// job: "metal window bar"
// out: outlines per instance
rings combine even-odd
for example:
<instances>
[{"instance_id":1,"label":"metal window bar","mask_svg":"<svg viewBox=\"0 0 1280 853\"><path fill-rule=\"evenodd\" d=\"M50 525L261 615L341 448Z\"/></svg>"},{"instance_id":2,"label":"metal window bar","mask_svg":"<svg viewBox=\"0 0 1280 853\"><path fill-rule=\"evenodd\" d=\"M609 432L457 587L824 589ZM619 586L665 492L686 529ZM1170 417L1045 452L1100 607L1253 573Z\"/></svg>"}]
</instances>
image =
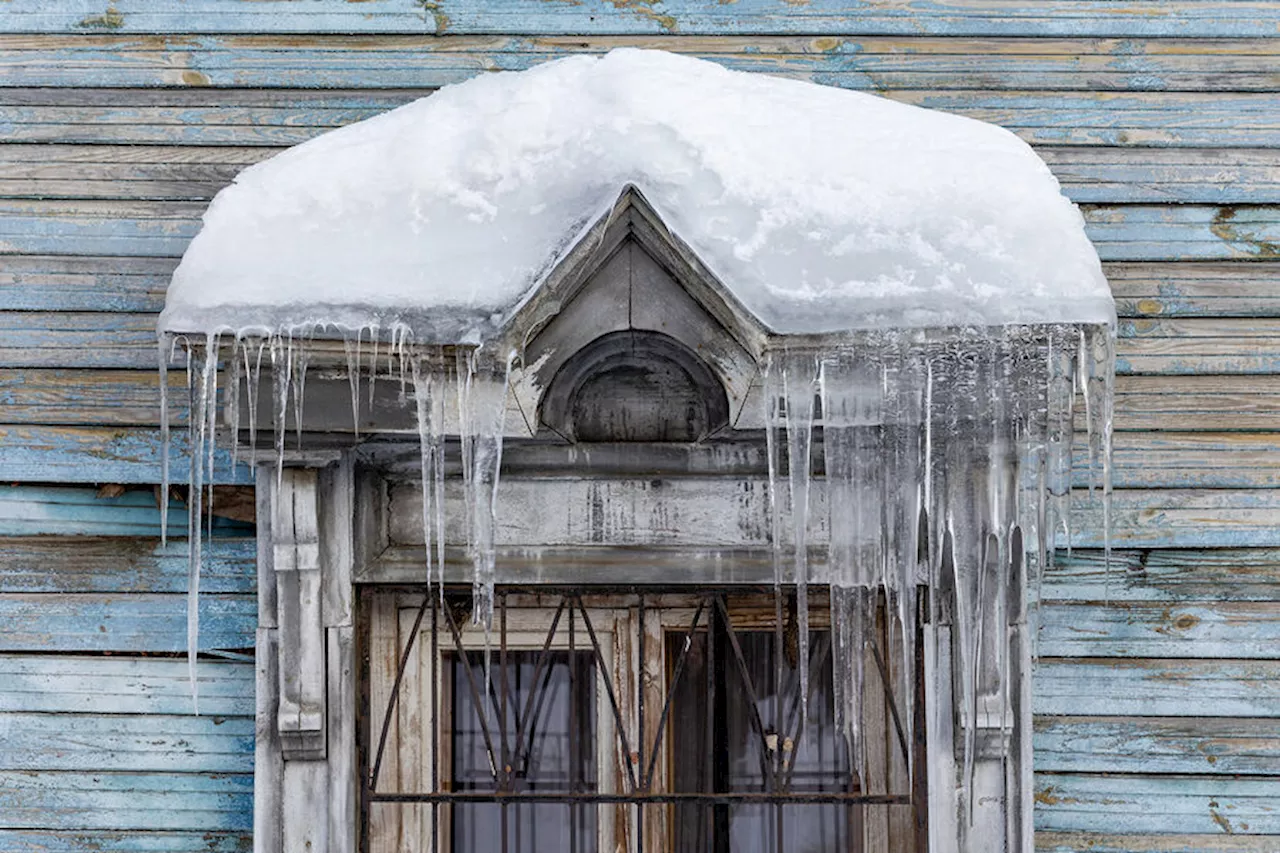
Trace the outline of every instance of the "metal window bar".
<instances>
[{"instance_id":1,"label":"metal window bar","mask_svg":"<svg viewBox=\"0 0 1280 853\"><path fill-rule=\"evenodd\" d=\"M559 596L556 605L538 608L552 614L540 648L519 650L536 653L529 692L521 709L511 689L508 619L510 589L498 591L498 678L491 677L489 639L485 642L485 685L478 684L470 653L476 648L466 642L454 611L466 603L457 593L425 592L400 655L386 709L362 708L361 809L366 825L372 804L430 805L433 853L440 851L442 806L489 803L501 806L502 853L510 851L506 807L515 804L562 804L570 810L571 850L579 851L577 809L592 806L632 807L631 851L646 853L646 808L696 804L707 809L705 850L727 849L727 808L755 804L773 807L775 853L785 852L782 815L785 806L840 805L848 807L850 827L860 827L866 807L911 806L915 815L914 849L924 851L927 833L922 642L916 642L914 743L908 743L884 650L877 639L871 648L901 758L911 770L908 790L879 794L862 792L851 770L843 791L795 791L793 784L802 731L799 709L798 686L798 667L773 696L775 727L773 746L760 711L759 697L724 590L691 590L686 596L697 601L670 672L652 743L645 738L646 614L654 609L653 594L639 589L538 589L540 600ZM764 791L724 790L708 775L709 791L658 790L657 775L675 699L696 636L707 634L707 762L715 763L716 695L727 694L725 671L732 665L745 694L750 729L757 740ZM433 677L430 691L431 791L387 791L380 778L393 720L412 653L424 622L429 625ZM492 791L451 790L441 771L439 664L449 654L463 672L492 775ZM625 790L620 793L586 790L578 772L581 757L575 695L578 620L589 641L589 655L605 694L622 758L616 773ZM567 622L571 768L568 791L522 790L520 780L528 771L551 680L551 662L561 625ZM634 696L639 741L632 752L626 716L613 685L615 672L603 649L584 595L631 596L630 605L610 604L613 609L633 608L639 661ZM775 678L783 679L782 598L776 597L774 624L768 627L774 639ZM831 647L829 635L813 645L810 658L810 700ZM715 632L727 649L717 685ZM513 743L508 743L508 709L515 713ZM649 839L653 850L666 849L667 839ZM369 721L380 718L376 742ZM789 761L781 745L787 740L792 744ZM860 839L861 831L851 831L850 839Z\"/></svg>"}]
</instances>

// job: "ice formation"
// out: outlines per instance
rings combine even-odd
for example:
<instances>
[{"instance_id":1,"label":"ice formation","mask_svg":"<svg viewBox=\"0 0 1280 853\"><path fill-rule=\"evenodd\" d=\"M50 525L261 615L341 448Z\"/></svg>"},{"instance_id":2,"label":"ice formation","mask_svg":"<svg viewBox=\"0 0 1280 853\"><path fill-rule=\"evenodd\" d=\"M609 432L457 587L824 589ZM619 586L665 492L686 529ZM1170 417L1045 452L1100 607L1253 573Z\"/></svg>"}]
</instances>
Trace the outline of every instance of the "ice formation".
<instances>
[{"instance_id":1,"label":"ice formation","mask_svg":"<svg viewBox=\"0 0 1280 853\"><path fill-rule=\"evenodd\" d=\"M1042 162L1014 136L994 126L825 87L727 71L713 64L649 51L623 50L474 79L374 119L332 132L250 168L216 198L173 279L160 323L162 370L185 340L191 413L189 646L194 674L204 485L211 482L220 380L234 437L245 396L249 442L256 448L263 367L270 371L277 466L283 464L289 416L300 426L309 354L315 339L341 339L358 424L365 382L394 381L414 400L419 430L428 582L443 578L445 423L457 422L467 509L465 527L479 620L490 618L496 571L493 542L508 373L520 354L489 346L518 308L628 186L636 186L671 230L770 334L761 366L776 588L795 584L800 660L808 660L809 584L830 585L837 720L861 769L864 663L884 599L905 728L911 730L918 613L953 627L963 798L970 792L979 707L1003 706L1011 667L1009 635L1052 555L1056 531L1068 532L1075 399L1085 401L1090 483L1109 496L1114 305L1080 218ZM810 566L811 531L826 526L827 560ZM802 703L809 694L806 667L800 667Z\"/></svg>"}]
</instances>

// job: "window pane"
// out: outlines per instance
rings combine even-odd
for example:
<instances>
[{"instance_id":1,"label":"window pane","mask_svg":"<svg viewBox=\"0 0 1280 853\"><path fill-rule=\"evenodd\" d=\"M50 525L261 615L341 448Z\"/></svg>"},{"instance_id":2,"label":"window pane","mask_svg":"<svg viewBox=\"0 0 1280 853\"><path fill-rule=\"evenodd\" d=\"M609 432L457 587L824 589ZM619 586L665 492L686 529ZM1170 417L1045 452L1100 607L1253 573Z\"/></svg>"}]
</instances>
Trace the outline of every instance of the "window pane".
<instances>
[{"instance_id":1,"label":"window pane","mask_svg":"<svg viewBox=\"0 0 1280 853\"><path fill-rule=\"evenodd\" d=\"M787 759L794 750L795 760L788 787L791 792L838 792L851 790L848 755L844 740L836 732L831 692L832 672L828 635L815 633L811 639L812 671L807 726L798 738L800 717L798 671L783 658L781 695L777 688L775 637L773 631L736 631L745 666L740 668L726 634L699 634L689 651L675 696L672 717L673 783L680 792L773 792L774 754L764 743L753 721L752 696L766 739L781 746ZM746 853L799 853L848 849L849 807L833 805L750 805L722 806L690 805L675 808L675 849L681 853L716 853L723 850ZM671 672L684 636L672 637L668 642ZM714 707L709 713L708 698L714 696Z\"/></svg>"},{"instance_id":2,"label":"window pane","mask_svg":"<svg viewBox=\"0 0 1280 853\"><path fill-rule=\"evenodd\" d=\"M507 651L505 669L495 652L491 657L491 674L486 703L487 721L497 764L502 764L505 745L506 763L512 768L515 792L590 792L596 790L595 687L594 656L589 652L550 651L540 674L536 672L541 651ZM461 853L482 850L505 850L514 853L554 850L581 851L596 850L595 807L586 805L538 804L508 805L505 810L499 804L466 804L451 807L452 849ZM457 658L449 659L452 693L451 777L454 791L494 791L497 787L472 689L485 692L483 654L471 655L471 675Z\"/></svg>"}]
</instances>

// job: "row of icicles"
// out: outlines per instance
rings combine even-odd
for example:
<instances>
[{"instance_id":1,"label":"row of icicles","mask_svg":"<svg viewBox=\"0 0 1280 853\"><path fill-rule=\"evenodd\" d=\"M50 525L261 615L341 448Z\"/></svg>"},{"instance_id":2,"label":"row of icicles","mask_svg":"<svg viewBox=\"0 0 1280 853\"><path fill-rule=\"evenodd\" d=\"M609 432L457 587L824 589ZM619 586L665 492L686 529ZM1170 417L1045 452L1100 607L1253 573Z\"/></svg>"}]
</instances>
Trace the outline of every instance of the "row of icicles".
<instances>
[{"instance_id":1,"label":"row of icicles","mask_svg":"<svg viewBox=\"0 0 1280 853\"><path fill-rule=\"evenodd\" d=\"M1006 707L1009 697L1009 630L1033 618L1041 574L1052 558L1055 533L1068 539L1075 401L1084 400L1089 486L1102 492L1104 523L1109 526L1110 460L1114 335L1110 326L1053 325L851 335L821 349L775 349L766 356L762 378L776 594L795 585L800 661L809 661L809 584L829 586L836 724L849 743L853 768L861 775L866 753L862 728L866 649L873 640L881 600L891 649L898 659L896 692L907 743L912 743L917 618L923 604L934 622L950 622L955 661L945 695L956 695L961 725L962 794L971 788L980 707ZM494 540L510 360L481 362L474 348L459 348L447 359L442 348L416 345L409 330L398 326L380 352L376 327L343 333L354 423L358 425L365 374L370 405L378 379L398 383L402 406L413 398L421 447L422 503L427 581L439 584L443 577L445 530L445 434L451 425L461 440L466 541L472 561L475 619L490 625L497 572ZM229 427L233 464L238 453L243 396L249 449L257 449L259 386L265 369L270 375L276 476L283 469L290 407L300 441L310 339L324 328L265 336L212 334L202 341L169 336L160 342L164 495L168 494L169 433L166 368L185 343L190 438L188 656L194 701L199 624L198 604L204 516L209 511L218 426ZM802 721L808 717L808 667L799 669ZM220 365L226 373L223 423L218 421ZM825 489L811 489L814 463L821 459ZM826 539L826 561L810 563L811 548Z\"/></svg>"}]
</instances>

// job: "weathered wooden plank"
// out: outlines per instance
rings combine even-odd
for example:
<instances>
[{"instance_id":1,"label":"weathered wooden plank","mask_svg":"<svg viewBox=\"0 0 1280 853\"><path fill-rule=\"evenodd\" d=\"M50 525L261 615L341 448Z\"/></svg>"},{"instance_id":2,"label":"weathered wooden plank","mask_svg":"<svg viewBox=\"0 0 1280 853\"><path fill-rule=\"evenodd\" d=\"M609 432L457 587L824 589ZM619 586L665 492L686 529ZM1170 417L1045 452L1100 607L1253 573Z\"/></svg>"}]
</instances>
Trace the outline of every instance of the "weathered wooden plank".
<instances>
[{"instance_id":1,"label":"weathered wooden plank","mask_svg":"<svg viewBox=\"0 0 1280 853\"><path fill-rule=\"evenodd\" d=\"M1276 839L1272 836L1235 834L1229 836L1221 834L1171 834L1163 833L1152 835L1087 833L1037 831L1035 836L1036 850L1040 853L1259 853L1272 849Z\"/></svg>"},{"instance_id":2,"label":"weathered wooden plank","mask_svg":"<svg viewBox=\"0 0 1280 853\"><path fill-rule=\"evenodd\" d=\"M160 538L160 513L152 490L129 490L115 497L98 496L97 490L70 486L11 485L0 485L0 536L72 535L83 536L127 536ZM215 536L252 536L252 525L215 518L213 526ZM168 533L175 538L186 535L186 508L171 500Z\"/></svg>"},{"instance_id":3,"label":"weathered wooden plank","mask_svg":"<svg viewBox=\"0 0 1280 853\"><path fill-rule=\"evenodd\" d=\"M163 308L165 291L178 260L168 258L69 256L36 256L0 254L0 309L7 311L107 311L157 313Z\"/></svg>"},{"instance_id":4,"label":"weathered wooden plank","mask_svg":"<svg viewBox=\"0 0 1280 853\"><path fill-rule=\"evenodd\" d=\"M252 848L252 839L248 832L159 831L81 830L18 830L0 829L0 849L22 853L82 853L88 849L99 853L248 853Z\"/></svg>"},{"instance_id":5,"label":"weathered wooden plank","mask_svg":"<svg viewBox=\"0 0 1280 853\"><path fill-rule=\"evenodd\" d=\"M268 147L69 145L0 144L0 197L20 198L208 200L243 168L272 155L278 150ZM1273 149L1099 148L1042 146L1039 151L1073 200L1080 203L1163 203L1260 204L1280 202L1280 151Z\"/></svg>"},{"instance_id":6,"label":"weathered wooden plank","mask_svg":"<svg viewBox=\"0 0 1280 853\"><path fill-rule=\"evenodd\" d=\"M0 426L0 442L6 449L0 456L0 481L13 482L107 483L124 484L146 483L158 484L161 478L162 445L158 429L122 429L118 427ZM233 468L229 449L221 445L215 451L214 484L249 484L253 482L252 469L242 463ZM189 444L185 430L175 430L171 435L170 454L172 483L184 484L189 476ZM185 525L185 507L171 505L171 511L183 517L170 523ZM160 530L157 517L154 530Z\"/></svg>"},{"instance_id":7,"label":"weathered wooden plank","mask_svg":"<svg viewBox=\"0 0 1280 853\"><path fill-rule=\"evenodd\" d=\"M6 745L0 756L0 771L36 771L59 770L90 772L147 771L197 773L251 773L253 766L254 720L251 716L240 717L175 715L0 713L0 734Z\"/></svg>"},{"instance_id":8,"label":"weathered wooden plank","mask_svg":"<svg viewBox=\"0 0 1280 853\"><path fill-rule=\"evenodd\" d=\"M1194 658L1280 659L1280 606L1275 602L1241 602L1237 601L1153 603L1114 600L1108 604L1082 603L1046 603L1040 607L1036 616L1039 629L1036 651L1043 656L1060 657Z\"/></svg>"},{"instance_id":9,"label":"weathered wooden plank","mask_svg":"<svg viewBox=\"0 0 1280 853\"><path fill-rule=\"evenodd\" d=\"M1117 488L1203 488L1280 487L1280 436L1269 433L1118 432L1113 436L1112 481ZM1075 486L1087 486L1089 482L1087 437L1080 436L1075 447Z\"/></svg>"},{"instance_id":10,"label":"weathered wooden plank","mask_svg":"<svg viewBox=\"0 0 1280 853\"><path fill-rule=\"evenodd\" d=\"M1280 414L1274 403L1280 393L1280 383L1270 376L1134 376L1118 377L1115 401L1115 422L1118 430L1129 431L1157 430L1266 431L1273 429ZM1241 349L1250 346L1254 341L1248 340L1235 345Z\"/></svg>"},{"instance_id":11,"label":"weathered wooden plank","mask_svg":"<svg viewBox=\"0 0 1280 853\"><path fill-rule=\"evenodd\" d=\"M1077 203L1166 203L1255 204L1275 203L1280 197L1280 153L1270 149L1220 149L1056 146L1041 145L1036 151L1051 168L1068 196Z\"/></svg>"},{"instance_id":12,"label":"weathered wooden plank","mask_svg":"<svg viewBox=\"0 0 1280 853\"><path fill-rule=\"evenodd\" d=\"M1224 206L1178 205L1083 205L1081 209L1086 221L1086 229L1104 260L1253 259L1275 259L1280 256L1280 208L1269 206L1228 205Z\"/></svg>"},{"instance_id":13,"label":"weathered wooden plank","mask_svg":"<svg viewBox=\"0 0 1280 853\"><path fill-rule=\"evenodd\" d=\"M0 654L0 677L6 688L0 692L0 712L47 713L78 713L134 715L192 715L191 691L186 660L170 657L143 657ZM213 717L253 716L254 710L254 665L250 663L200 660L197 672L201 713Z\"/></svg>"},{"instance_id":14,"label":"weathered wooden plank","mask_svg":"<svg viewBox=\"0 0 1280 853\"><path fill-rule=\"evenodd\" d=\"M81 199L0 199L0 253L122 255L178 258L197 231L205 206L203 202ZM1145 260L1155 261L1188 260L1275 259L1280 256L1280 206L1134 205L1081 206L1089 236L1104 261Z\"/></svg>"},{"instance_id":15,"label":"weathered wooden plank","mask_svg":"<svg viewBox=\"0 0 1280 853\"><path fill-rule=\"evenodd\" d=\"M164 546L155 540L115 537L98 538L81 536L64 538L41 536L0 538L0 593L183 593L187 587L187 544L185 540L173 541ZM202 594L248 594L256 591L256 542L252 539L220 539L204 542L201 576Z\"/></svg>"},{"instance_id":16,"label":"weathered wooden plank","mask_svg":"<svg viewBox=\"0 0 1280 853\"><path fill-rule=\"evenodd\" d=\"M183 4L119 0L108 7L94 0L25 4L7 15L2 27L8 32L119 32L156 33L253 32L314 33L510 33L519 35L625 33L712 33L765 34L795 32L810 34L882 33L903 34L992 34L1154 36L1264 36L1274 33L1280 16L1265 2L1186 2L1066 0L1050 8L1006 0L924 3L878 3L853 6L834 0L818 0L800 7L763 0L745 0L725 6L686 0L614 4L603 0L589 0L582 6L549 4L528 0L488 3L471 0L442 0L425 8L408 0L373 0L351 9L339 7L303 11L282 0L266 0L246 6L227 0L196 0Z\"/></svg>"},{"instance_id":17,"label":"weathered wooden plank","mask_svg":"<svg viewBox=\"0 0 1280 853\"><path fill-rule=\"evenodd\" d=\"M1041 598L1045 601L1161 602L1173 605L1191 601L1233 601L1280 602L1280 551L1273 549L1215 549L1211 550L1165 550L1143 551L1124 550L1112 552L1109 566L1102 552L1078 550L1069 555L1061 550L1056 554L1054 566L1045 572L1041 588Z\"/></svg>"},{"instance_id":18,"label":"weathered wooden plank","mask_svg":"<svg viewBox=\"0 0 1280 853\"><path fill-rule=\"evenodd\" d=\"M1280 731L1275 720L1205 717L1186 718L1040 717L1034 723L1034 761L1036 772L1134 773L1280 775Z\"/></svg>"},{"instance_id":19,"label":"weathered wooden plank","mask_svg":"<svg viewBox=\"0 0 1280 853\"><path fill-rule=\"evenodd\" d=\"M1251 261L1226 263L1209 262L1144 263L1140 262L1113 262L1103 265L1121 317L1280 317L1280 263Z\"/></svg>"},{"instance_id":20,"label":"weathered wooden plank","mask_svg":"<svg viewBox=\"0 0 1280 853\"><path fill-rule=\"evenodd\" d=\"M1192 490L1188 489L1136 490L1122 489L1114 493L1111 519L1112 541L1130 547L1170 548L1175 547L1274 547L1280 544L1280 533L1275 522L1280 512L1280 501L1268 490ZM1103 502L1080 496L1072 502L1072 542L1077 547L1099 548L1104 545Z\"/></svg>"},{"instance_id":21,"label":"weathered wooden plank","mask_svg":"<svg viewBox=\"0 0 1280 853\"><path fill-rule=\"evenodd\" d=\"M65 829L222 830L247 830L251 826L252 774L134 773L114 772L93 774L89 783L84 772L47 771L43 772L0 772L0 804L7 828Z\"/></svg>"},{"instance_id":22,"label":"weathered wooden plank","mask_svg":"<svg viewBox=\"0 0 1280 853\"><path fill-rule=\"evenodd\" d=\"M1280 811L1274 807L1280 794L1280 781L1273 778L1059 774L1042 773L1035 776L1036 828L1054 831L1076 831L1189 834L1218 832L1280 835Z\"/></svg>"},{"instance_id":23,"label":"weathered wooden plank","mask_svg":"<svg viewBox=\"0 0 1280 853\"><path fill-rule=\"evenodd\" d=\"M12 424L27 423L104 425L158 425L160 418L160 385L158 371L0 369L0 404L3 408L5 421ZM173 426L186 425L189 406L185 370L174 370L168 374L169 404L169 421Z\"/></svg>"},{"instance_id":24,"label":"weathered wooden plank","mask_svg":"<svg viewBox=\"0 0 1280 853\"><path fill-rule=\"evenodd\" d=\"M719 479L687 478L588 480L543 480L506 477L499 486L496 543L502 546L586 546L602 544L700 548L761 548L767 546L767 484L764 478L741 478L731 490ZM1261 489L1119 489L1113 493L1111 519L1112 541L1128 547L1280 547L1280 528L1274 523L1280 510L1280 491ZM392 489L391 538L395 544L421 544L420 491L415 484ZM1104 546L1103 504L1077 489L1071 510L1071 538L1076 547L1098 548ZM816 546L826 540L825 488L816 480L812 492L810 541ZM460 486L452 482L446 490L447 529L460 532L464 509Z\"/></svg>"},{"instance_id":25,"label":"weathered wooden plank","mask_svg":"<svg viewBox=\"0 0 1280 853\"><path fill-rule=\"evenodd\" d=\"M1195 717L1210 711L1215 717L1280 718L1280 660L1117 659L1064 659L1042 658L1036 662L1032 680L1034 714L1041 715L1084 716Z\"/></svg>"},{"instance_id":26,"label":"weathered wooden plank","mask_svg":"<svg viewBox=\"0 0 1280 853\"><path fill-rule=\"evenodd\" d=\"M743 36L729 33L712 37L686 36L491 37L386 35L374 40L364 36L320 35L129 36L103 35L0 36L0 85L137 87L178 86L338 88L444 86L490 70L521 70L565 54L597 54L617 47L636 46L691 53L742 70L765 72L859 89L994 88L1067 90L1258 91L1275 89L1274 62L1277 52L1272 39L1053 39L1039 38Z\"/></svg>"},{"instance_id":27,"label":"weathered wooden plank","mask_svg":"<svg viewBox=\"0 0 1280 853\"><path fill-rule=\"evenodd\" d=\"M1280 317L1280 262L1245 262L1112 262L1104 265L1121 317ZM136 257L0 255L0 309L15 311L82 311L158 312L163 306L164 293L177 259ZM233 154L254 149L191 148L165 147L163 157L176 160L185 154L214 157L223 150ZM45 148L58 147L81 152L99 150L94 146L7 146L42 152ZM119 146L120 158L152 150L148 147Z\"/></svg>"},{"instance_id":28,"label":"weathered wooden plank","mask_svg":"<svg viewBox=\"0 0 1280 853\"><path fill-rule=\"evenodd\" d=\"M187 600L185 594L111 594L62 593L52 594L0 593L0 651L21 652L49 652L178 653L186 650ZM199 647L200 651L252 649L256 624L256 603L252 595L202 594L199 598Z\"/></svg>"},{"instance_id":29,"label":"weathered wooden plank","mask_svg":"<svg viewBox=\"0 0 1280 853\"><path fill-rule=\"evenodd\" d=\"M0 133L8 142L41 143L279 146L297 144L327 130L364 119L431 93L429 88L372 90L156 89L0 89ZM1143 92L1085 92L894 90L883 93L891 99L956 113L1007 127L1032 144L1051 146L1180 146L1200 149L1276 148L1280 143L1280 122L1272 96L1263 93Z\"/></svg>"},{"instance_id":30,"label":"weathered wooden plank","mask_svg":"<svg viewBox=\"0 0 1280 853\"><path fill-rule=\"evenodd\" d=\"M273 155L278 149L262 147L71 145L0 144L0 198L208 200L245 167ZM1280 202L1280 151L1273 149L1094 148L1042 146L1039 151L1063 186L1064 192L1077 203L1151 203L1272 204Z\"/></svg>"},{"instance_id":31,"label":"weathered wooden plank","mask_svg":"<svg viewBox=\"0 0 1280 853\"><path fill-rule=\"evenodd\" d=\"M1144 318L1125 321L1117 347L1117 372L1121 374L1257 374L1280 373L1280 324L1274 318ZM33 368L80 367L153 370L158 362L154 315L137 313L31 312L0 312L0 366ZM113 238L105 238L102 246L115 242Z\"/></svg>"}]
</instances>

